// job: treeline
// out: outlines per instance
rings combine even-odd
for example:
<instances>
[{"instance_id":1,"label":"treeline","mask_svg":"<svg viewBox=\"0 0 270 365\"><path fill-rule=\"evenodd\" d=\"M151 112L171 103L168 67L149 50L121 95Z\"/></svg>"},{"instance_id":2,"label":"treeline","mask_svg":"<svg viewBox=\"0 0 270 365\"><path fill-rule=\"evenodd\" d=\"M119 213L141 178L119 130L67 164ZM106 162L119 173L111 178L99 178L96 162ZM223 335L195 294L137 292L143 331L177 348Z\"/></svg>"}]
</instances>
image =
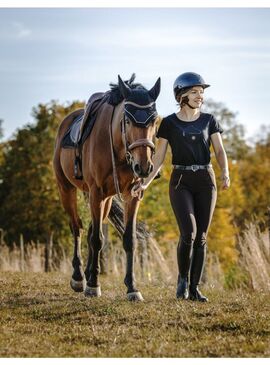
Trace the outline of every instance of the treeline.
<instances>
[{"instance_id":1,"label":"treeline","mask_svg":"<svg viewBox=\"0 0 270 365\"><path fill-rule=\"evenodd\" d=\"M34 123L25 126L17 131L13 138L0 144L0 227L5 231L5 243L19 242L20 233L24 238L25 242L35 241L46 242L53 231L55 244L60 243L66 247L71 246L71 237L69 229L68 219L61 206L52 168L52 161L54 142L58 127L61 121L67 114L76 109L82 107L82 103L76 101L66 105L61 105L53 101L48 104L41 104L33 109ZM211 101L206 104L207 110L215 115L224 129L223 140L229 158L231 181L231 188L227 191L222 191L220 185L220 172L213 156L213 162L216 173L219 194L208 241L209 250L217 254L224 269L228 271L235 267L238 259L237 238L245 228L247 223L255 219L262 230L266 228L266 215L267 209L270 204L270 131L265 128L261 130L261 134L254 139L252 147L246 141L243 126L237 122L236 114L231 111L222 104ZM168 191L171 168L171 156L168 152L162 171L162 177L154 182L146 192L139 213L139 218L147 223L165 253L174 245L178 238L177 226L169 202ZM85 224L89 223L89 214L86 206L83 202L83 197L79 194L81 215ZM3 136L0 122L0 139Z\"/></svg>"}]
</instances>

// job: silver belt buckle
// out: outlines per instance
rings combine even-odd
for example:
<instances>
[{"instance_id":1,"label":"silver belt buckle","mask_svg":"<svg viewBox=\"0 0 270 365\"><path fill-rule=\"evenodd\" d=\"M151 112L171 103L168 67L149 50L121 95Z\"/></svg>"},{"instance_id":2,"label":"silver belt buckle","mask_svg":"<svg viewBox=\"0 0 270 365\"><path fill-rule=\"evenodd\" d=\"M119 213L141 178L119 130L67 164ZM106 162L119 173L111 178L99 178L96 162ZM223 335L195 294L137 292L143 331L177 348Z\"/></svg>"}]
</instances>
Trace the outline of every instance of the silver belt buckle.
<instances>
[{"instance_id":1,"label":"silver belt buckle","mask_svg":"<svg viewBox=\"0 0 270 365\"><path fill-rule=\"evenodd\" d=\"M191 170L194 172L198 170L199 170L199 166L197 165L191 165Z\"/></svg>"}]
</instances>

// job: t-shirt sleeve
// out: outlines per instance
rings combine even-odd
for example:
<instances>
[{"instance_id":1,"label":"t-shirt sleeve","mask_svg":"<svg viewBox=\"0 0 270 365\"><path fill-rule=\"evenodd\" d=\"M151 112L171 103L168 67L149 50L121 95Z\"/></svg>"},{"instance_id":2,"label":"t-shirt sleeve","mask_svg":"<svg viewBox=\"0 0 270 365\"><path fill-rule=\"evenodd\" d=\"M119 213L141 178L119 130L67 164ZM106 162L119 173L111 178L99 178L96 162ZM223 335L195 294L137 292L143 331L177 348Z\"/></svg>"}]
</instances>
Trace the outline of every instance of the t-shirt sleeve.
<instances>
[{"instance_id":1,"label":"t-shirt sleeve","mask_svg":"<svg viewBox=\"0 0 270 365\"><path fill-rule=\"evenodd\" d=\"M169 138L169 133L168 122L166 118L164 118L161 123L158 130L156 137L159 138L160 138L160 137L168 140Z\"/></svg>"},{"instance_id":2,"label":"t-shirt sleeve","mask_svg":"<svg viewBox=\"0 0 270 365\"><path fill-rule=\"evenodd\" d=\"M210 131L209 135L211 135L218 132L221 133L219 134L223 133L223 130L219 123L213 115L210 122Z\"/></svg>"}]
</instances>

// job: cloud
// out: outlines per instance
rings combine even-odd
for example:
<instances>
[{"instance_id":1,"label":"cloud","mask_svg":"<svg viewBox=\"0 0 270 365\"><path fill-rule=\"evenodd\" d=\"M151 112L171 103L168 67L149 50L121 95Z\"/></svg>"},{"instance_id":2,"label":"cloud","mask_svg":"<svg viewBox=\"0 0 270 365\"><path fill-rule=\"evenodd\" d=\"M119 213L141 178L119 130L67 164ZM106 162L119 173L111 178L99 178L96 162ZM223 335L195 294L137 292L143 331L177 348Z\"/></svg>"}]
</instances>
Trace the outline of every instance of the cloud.
<instances>
[{"instance_id":1,"label":"cloud","mask_svg":"<svg viewBox=\"0 0 270 365\"><path fill-rule=\"evenodd\" d=\"M13 32L14 37L18 39L22 39L26 38L32 34L30 33L32 33L30 29L26 27L23 23L19 22L12 22L11 25L13 30L12 34Z\"/></svg>"},{"instance_id":2,"label":"cloud","mask_svg":"<svg viewBox=\"0 0 270 365\"><path fill-rule=\"evenodd\" d=\"M1 18L0 36L0 40L3 41L17 40L21 40L29 38L32 34L32 31L26 25L21 22L16 21L6 22L2 19Z\"/></svg>"}]
</instances>

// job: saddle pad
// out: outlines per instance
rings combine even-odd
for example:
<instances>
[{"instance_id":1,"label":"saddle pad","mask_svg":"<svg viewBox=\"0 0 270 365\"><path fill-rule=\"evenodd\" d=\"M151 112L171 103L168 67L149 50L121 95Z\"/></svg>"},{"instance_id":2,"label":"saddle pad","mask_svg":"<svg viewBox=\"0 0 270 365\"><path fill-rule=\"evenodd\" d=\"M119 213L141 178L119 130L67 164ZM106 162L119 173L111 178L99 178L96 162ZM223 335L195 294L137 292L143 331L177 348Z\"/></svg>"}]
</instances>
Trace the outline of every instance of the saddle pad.
<instances>
[{"instance_id":1,"label":"saddle pad","mask_svg":"<svg viewBox=\"0 0 270 365\"><path fill-rule=\"evenodd\" d=\"M62 148L74 148L78 146L76 141L77 141L79 133L80 133L80 128L84 113L83 113L76 118L75 118L73 122L67 131L62 140L61 145ZM90 134L95 122L97 114L94 114L89 117L84 127L82 136L79 142L80 145L84 143L84 142Z\"/></svg>"},{"instance_id":2,"label":"saddle pad","mask_svg":"<svg viewBox=\"0 0 270 365\"><path fill-rule=\"evenodd\" d=\"M109 97L110 93L109 92L103 93L99 92L92 95L89 99L86 106L85 110L82 114L75 118L71 125L64 136L61 143L61 147L66 148L74 148L82 145L86 139L90 134L93 127L96 119L97 113L101 105L105 103Z\"/></svg>"}]
</instances>

